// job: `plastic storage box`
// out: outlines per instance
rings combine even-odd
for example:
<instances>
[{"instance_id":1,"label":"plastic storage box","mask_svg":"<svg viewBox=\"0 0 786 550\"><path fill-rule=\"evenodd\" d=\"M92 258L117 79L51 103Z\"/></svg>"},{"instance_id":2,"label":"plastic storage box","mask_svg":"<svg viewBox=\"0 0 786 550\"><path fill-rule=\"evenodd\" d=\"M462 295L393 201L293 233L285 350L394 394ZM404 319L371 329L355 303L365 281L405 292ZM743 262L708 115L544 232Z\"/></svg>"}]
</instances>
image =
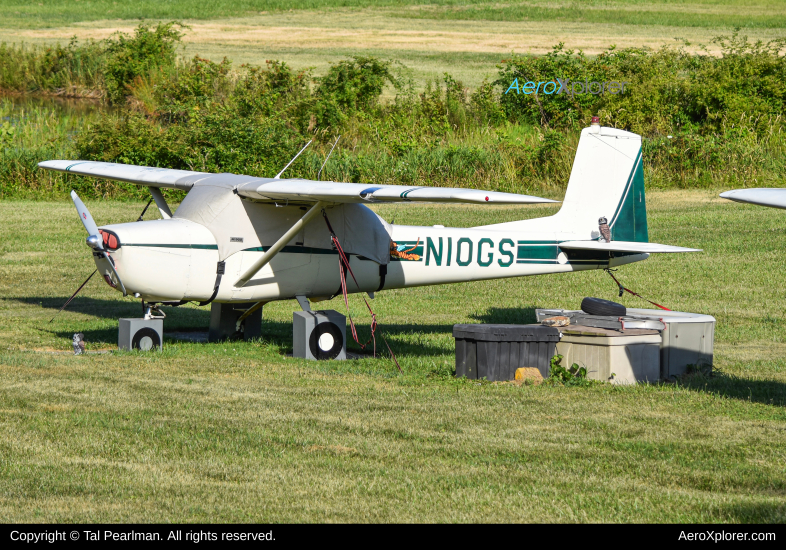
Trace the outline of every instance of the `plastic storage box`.
<instances>
[{"instance_id":1,"label":"plastic storage box","mask_svg":"<svg viewBox=\"0 0 786 550\"><path fill-rule=\"evenodd\" d=\"M556 344L560 339L560 333L556 328L537 325L454 324L453 333L456 343L456 377L466 377L472 379L486 379L490 381L506 381L514 379L516 370L523 367L537 368L544 378L549 376L550 361L555 353Z\"/></svg>"},{"instance_id":2,"label":"plastic storage box","mask_svg":"<svg viewBox=\"0 0 786 550\"><path fill-rule=\"evenodd\" d=\"M684 374L688 365L712 365L714 350L714 331L716 319L709 315L684 312L655 310L649 309L628 309L628 315L644 318L658 318L666 324L666 329L662 333L662 340L660 354L661 379L666 379Z\"/></svg>"},{"instance_id":3,"label":"plastic storage box","mask_svg":"<svg viewBox=\"0 0 786 550\"><path fill-rule=\"evenodd\" d=\"M626 316L617 318L590 315L580 311L555 309L537 309L536 315L539 322L548 317L559 315L571 317L571 327L577 324L599 328L634 329L655 328L661 332L660 359L660 378L664 380L684 374L689 365L713 365L715 318L709 315L693 313L651 309L628 308Z\"/></svg>"},{"instance_id":4,"label":"plastic storage box","mask_svg":"<svg viewBox=\"0 0 786 550\"><path fill-rule=\"evenodd\" d=\"M620 331L589 326L574 325L560 328L562 337L556 348L556 352L563 356L562 365L568 367L575 363L587 369L587 379L606 381L616 384L634 384L642 382L657 382L660 377L660 355L661 335L657 330L631 329Z\"/></svg>"}]
</instances>

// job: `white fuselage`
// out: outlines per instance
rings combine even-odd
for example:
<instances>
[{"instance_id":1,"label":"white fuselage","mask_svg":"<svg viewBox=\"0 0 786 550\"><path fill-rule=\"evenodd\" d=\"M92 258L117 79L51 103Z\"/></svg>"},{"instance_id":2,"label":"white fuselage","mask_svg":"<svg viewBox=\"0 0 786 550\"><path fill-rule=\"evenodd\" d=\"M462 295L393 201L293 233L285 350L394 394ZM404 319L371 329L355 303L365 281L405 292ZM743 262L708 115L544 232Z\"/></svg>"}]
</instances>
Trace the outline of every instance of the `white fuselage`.
<instances>
[{"instance_id":1,"label":"white fuselage","mask_svg":"<svg viewBox=\"0 0 786 550\"><path fill-rule=\"evenodd\" d=\"M645 259L649 255L583 251L560 250L558 234L497 228L455 228L393 225L391 238L402 249L403 258L392 257L386 268L362 256L350 254L350 265L358 284L347 274L349 292L371 292L387 289L556 273L611 267ZM170 219L105 226L101 229L117 234L120 246L110 254L129 294L137 294L148 301L207 301L214 292L219 251L214 236L207 228L195 222L182 219ZM314 298L325 298L340 293L339 255L333 249L299 246L294 240L280 252L242 288L236 288L235 281L263 255L265 247L238 250L225 259L225 271L214 300L218 302L252 302L290 299L298 295Z\"/></svg>"}]
</instances>

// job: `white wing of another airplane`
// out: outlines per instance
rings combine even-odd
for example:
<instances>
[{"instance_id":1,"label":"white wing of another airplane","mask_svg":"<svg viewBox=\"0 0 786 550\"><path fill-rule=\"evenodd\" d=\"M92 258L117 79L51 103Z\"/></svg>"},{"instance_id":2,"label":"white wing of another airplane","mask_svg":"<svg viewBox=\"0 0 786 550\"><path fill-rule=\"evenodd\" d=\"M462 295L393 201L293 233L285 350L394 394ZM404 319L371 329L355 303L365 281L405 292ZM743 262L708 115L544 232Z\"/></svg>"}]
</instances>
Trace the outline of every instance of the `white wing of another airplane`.
<instances>
[{"instance_id":1,"label":"white wing of another airplane","mask_svg":"<svg viewBox=\"0 0 786 550\"><path fill-rule=\"evenodd\" d=\"M51 160L39 163L41 168L87 176L126 182L152 187L163 187L189 190L196 184L204 184L234 189L238 195L258 200L276 202L288 201L301 202L355 203L398 202L481 203L513 204L554 203L558 201L526 195L473 189L349 183L295 179L260 178L231 174L216 174L111 163L84 161Z\"/></svg>"},{"instance_id":2,"label":"white wing of another airplane","mask_svg":"<svg viewBox=\"0 0 786 550\"><path fill-rule=\"evenodd\" d=\"M720 197L738 202L777 208L786 209L786 188L756 188L754 189L742 189L727 191L720 194Z\"/></svg>"}]
</instances>

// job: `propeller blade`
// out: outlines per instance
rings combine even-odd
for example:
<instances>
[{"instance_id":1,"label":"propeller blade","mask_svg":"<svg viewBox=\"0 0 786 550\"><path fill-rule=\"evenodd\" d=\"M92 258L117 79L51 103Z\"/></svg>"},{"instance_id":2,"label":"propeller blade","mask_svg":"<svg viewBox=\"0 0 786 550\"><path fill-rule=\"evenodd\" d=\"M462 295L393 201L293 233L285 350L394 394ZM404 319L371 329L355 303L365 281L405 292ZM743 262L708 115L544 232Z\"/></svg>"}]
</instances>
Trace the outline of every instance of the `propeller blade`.
<instances>
[{"instance_id":1,"label":"propeller blade","mask_svg":"<svg viewBox=\"0 0 786 550\"><path fill-rule=\"evenodd\" d=\"M100 238L98 227L84 204L78 196L75 191L72 190L71 197L74 203L80 218L89 236L99 236Z\"/></svg>"},{"instance_id":2,"label":"propeller blade","mask_svg":"<svg viewBox=\"0 0 786 550\"><path fill-rule=\"evenodd\" d=\"M66 308L76 296L86 285L95 274L98 270L96 268L84 282L68 300L58 311L53 317L50 321L50 323L54 321L58 314Z\"/></svg>"},{"instance_id":3,"label":"propeller blade","mask_svg":"<svg viewBox=\"0 0 786 550\"><path fill-rule=\"evenodd\" d=\"M89 235L86 241L88 245L92 248L97 268L108 284L115 288L119 288L126 297L127 291L115 268L113 259L109 255L103 246L103 239L94 220L84 204L78 196L72 189L71 196L80 218Z\"/></svg>"}]
</instances>

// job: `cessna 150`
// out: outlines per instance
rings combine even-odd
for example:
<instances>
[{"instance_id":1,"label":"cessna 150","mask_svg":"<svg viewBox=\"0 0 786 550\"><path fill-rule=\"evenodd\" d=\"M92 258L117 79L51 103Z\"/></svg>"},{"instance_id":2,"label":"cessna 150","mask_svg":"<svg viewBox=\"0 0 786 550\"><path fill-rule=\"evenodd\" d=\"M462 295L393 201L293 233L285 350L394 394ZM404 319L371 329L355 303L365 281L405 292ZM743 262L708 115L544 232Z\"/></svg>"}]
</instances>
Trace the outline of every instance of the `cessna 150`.
<instances>
[{"instance_id":1,"label":"cessna 150","mask_svg":"<svg viewBox=\"0 0 786 550\"><path fill-rule=\"evenodd\" d=\"M523 204L556 202L526 195L466 189L380 185L256 177L231 174L218 174L88 161L53 160L39 163L41 168L148 186L163 219L98 226L74 191L71 195L88 234L87 242L99 273L112 288L153 303L265 302L296 298L301 302L329 298L341 292L338 252L330 236L335 231L356 278L347 282L348 293L372 293L387 289L606 268L644 260L652 253L689 252L697 250L648 242L640 135L594 123L582 131L563 204L557 213L548 217L467 228L390 225L365 205L374 203L417 202L488 204ZM173 215L160 188L180 189L189 192Z\"/></svg>"}]
</instances>

